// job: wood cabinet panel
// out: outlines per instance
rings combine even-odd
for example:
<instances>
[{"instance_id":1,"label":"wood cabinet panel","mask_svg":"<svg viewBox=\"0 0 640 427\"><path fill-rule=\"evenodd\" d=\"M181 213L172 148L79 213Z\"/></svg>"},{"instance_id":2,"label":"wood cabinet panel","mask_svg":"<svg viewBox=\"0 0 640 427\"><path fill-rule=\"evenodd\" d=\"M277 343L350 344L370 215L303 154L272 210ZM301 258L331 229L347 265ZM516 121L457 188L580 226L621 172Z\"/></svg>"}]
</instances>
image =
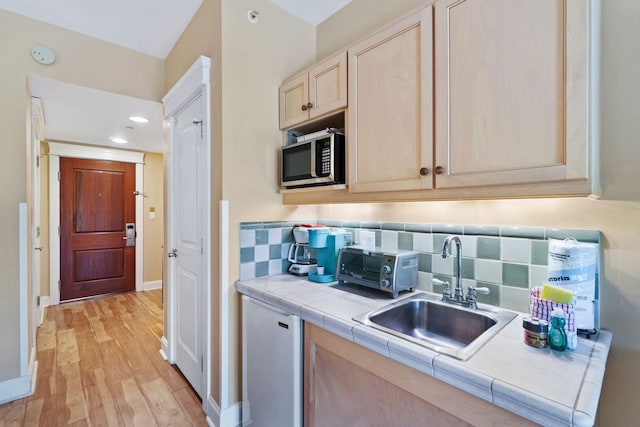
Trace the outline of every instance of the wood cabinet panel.
<instances>
[{"instance_id":1,"label":"wood cabinet panel","mask_svg":"<svg viewBox=\"0 0 640 427\"><path fill-rule=\"evenodd\" d=\"M358 425L377 426L413 426L418 425L441 426L462 426L471 425L482 426L511 425L526 426L534 424L516 415L440 381L314 326L305 323L305 426L354 426Z\"/></svg>"},{"instance_id":2,"label":"wood cabinet panel","mask_svg":"<svg viewBox=\"0 0 640 427\"><path fill-rule=\"evenodd\" d=\"M437 103L436 165L444 167L445 173L436 177L436 187L454 187L553 181L588 177L586 103L588 60L586 46L588 36L587 17L583 14L588 2L580 0L552 1L522 0L506 2L495 0L446 0L436 3L436 72ZM576 127L570 112L575 108L585 114Z\"/></svg>"},{"instance_id":3,"label":"wood cabinet panel","mask_svg":"<svg viewBox=\"0 0 640 427\"><path fill-rule=\"evenodd\" d=\"M347 67L346 50L317 64L308 71L293 77L284 82L279 89L280 105L280 129L286 129L343 108L347 106Z\"/></svg>"},{"instance_id":4,"label":"wood cabinet panel","mask_svg":"<svg viewBox=\"0 0 640 427\"><path fill-rule=\"evenodd\" d=\"M349 49L349 123L348 134L349 166L349 191L384 191L432 188L432 175L422 176L419 170L424 167L431 169L433 145L432 26L432 8L429 7L373 35Z\"/></svg>"},{"instance_id":5,"label":"wood cabinet panel","mask_svg":"<svg viewBox=\"0 0 640 427\"><path fill-rule=\"evenodd\" d=\"M309 71L309 98L312 106L309 112L309 118L312 119L319 117L347 106L347 61L346 50L320 63Z\"/></svg>"},{"instance_id":6,"label":"wood cabinet panel","mask_svg":"<svg viewBox=\"0 0 640 427\"><path fill-rule=\"evenodd\" d=\"M302 109L303 104L306 106L309 101L308 96L308 75L306 74L294 77L283 83L279 90L280 96L280 128L283 129L308 120L308 111Z\"/></svg>"}]
</instances>

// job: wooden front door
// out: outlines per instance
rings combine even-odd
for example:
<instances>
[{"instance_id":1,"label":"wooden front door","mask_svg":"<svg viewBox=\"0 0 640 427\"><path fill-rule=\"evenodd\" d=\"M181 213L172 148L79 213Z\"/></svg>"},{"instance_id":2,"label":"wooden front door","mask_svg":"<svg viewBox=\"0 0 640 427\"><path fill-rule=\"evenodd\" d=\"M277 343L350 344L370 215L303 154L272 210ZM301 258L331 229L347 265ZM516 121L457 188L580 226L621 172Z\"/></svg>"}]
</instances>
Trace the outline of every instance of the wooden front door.
<instances>
[{"instance_id":1,"label":"wooden front door","mask_svg":"<svg viewBox=\"0 0 640 427\"><path fill-rule=\"evenodd\" d=\"M131 163L64 158L60 158L61 242L61 274L60 297L61 301L109 293L130 291L135 289L135 246L127 246L126 233L127 224L135 230L135 165Z\"/></svg>"}]
</instances>

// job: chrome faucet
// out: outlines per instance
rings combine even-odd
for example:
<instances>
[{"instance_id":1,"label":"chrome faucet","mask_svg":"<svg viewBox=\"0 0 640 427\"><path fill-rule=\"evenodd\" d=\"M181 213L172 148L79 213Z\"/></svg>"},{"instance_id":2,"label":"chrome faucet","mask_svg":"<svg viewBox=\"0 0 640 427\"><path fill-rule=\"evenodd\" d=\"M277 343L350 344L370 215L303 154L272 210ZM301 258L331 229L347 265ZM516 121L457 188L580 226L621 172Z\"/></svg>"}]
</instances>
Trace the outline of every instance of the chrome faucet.
<instances>
[{"instance_id":1,"label":"chrome faucet","mask_svg":"<svg viewBox=\"0 0 640 427\"><path fill-rule=\"evenodd\" d=\"M455 283L454 294L453 296L449 295L449 297L457 301L463 301L464 299L462 286L461 279L461 269L462 249L462 245L461 241L459 237L450 235L451 236L447 236L443 243L442 253L442 257L446 259L447 257L451 255L451 242L455 242L456 246L456 262L454 265Z\"/></svg>"},{"instance_id":2,"label":"chrome faucet","mask_svg":"<svg viewBox=\"0 0 640 427\"><path fill-rule=\"evenodd\" d=\"M490 289L486 287L478 287L468 286L466 298L462 287L461 274L462 246L461 240L456 236L451 235L446 237L443 243L442 256L445 259L451 255L451 242L456 243L456 262L454 266L455 284L454 293L452 296L449 283L445 281L444 282L434 278L432 282L437 285L443 286L442 296L442 300L448 302L475 309L477 308L476 297L476 293L486 294L490 294Z\"/></svg>"}]
</instances>

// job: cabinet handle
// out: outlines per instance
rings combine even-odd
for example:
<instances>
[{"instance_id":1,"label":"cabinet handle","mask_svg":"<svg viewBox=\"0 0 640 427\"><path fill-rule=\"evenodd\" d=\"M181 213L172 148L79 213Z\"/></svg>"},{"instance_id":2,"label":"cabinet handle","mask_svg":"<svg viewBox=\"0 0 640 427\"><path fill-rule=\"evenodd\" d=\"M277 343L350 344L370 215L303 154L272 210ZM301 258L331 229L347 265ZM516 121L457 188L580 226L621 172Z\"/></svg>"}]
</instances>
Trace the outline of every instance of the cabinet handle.
<instances>
[{"instance_id":1,"label":"cabinet handle","mask_svg":"<svg viewBox=\"0 0 640 427\"><path fill-rule=\"evenodd\" d=\"M443 173L444 173L445 170L444 167L440 166L437 166L434 171L436 175L437 174L439 175Z\"/></svg>"},{"instance_id":2,"label":"cabinet handle","mask_svg":"<svg viewBox=\"0 0 640 427\"><path fill-rule=\"evenodd\" d=\"M310 102L306 105L307 109L311 109L313 108L313 104Z\"/></svg>"},{"instance_id":3,"label":"cabinet handle","mask_svg":"<svg viewBox=\"0 0 640 427\"><path fill-rule=\"evenodd\" d=\"M308 107L306 106L308 105L302 105L301 109L303 110L301 111L306 111Z\"/></svg>"},{"instance_id":4,"label":"cabinet handle","mask_svg":"<svg viewBox=\"0 0 640 427\"><path fill-rule=\"evenodd\" d=\"M421 176L425 176L429 174L429 169L425 167L422 167L419 171L419 172Z\"/></svg>"}]
</instances>

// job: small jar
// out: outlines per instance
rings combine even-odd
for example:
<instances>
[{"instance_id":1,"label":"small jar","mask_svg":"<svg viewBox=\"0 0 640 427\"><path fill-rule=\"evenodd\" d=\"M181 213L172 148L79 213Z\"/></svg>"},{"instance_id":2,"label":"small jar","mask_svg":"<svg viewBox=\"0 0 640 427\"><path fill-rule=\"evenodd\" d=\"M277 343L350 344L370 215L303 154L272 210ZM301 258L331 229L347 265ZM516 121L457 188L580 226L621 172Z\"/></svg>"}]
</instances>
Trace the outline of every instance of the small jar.
<instances>
[{"instance_id":1,"label":"small jar","mask_svg":"<svg viewBox=\"0 0 640 427\"><path fill-rule=\"evenodd\" d=\"M543 348L547 347L548 322L534 317L523 317L524 341L526 344L537 348Z\"/></svg>"}]
</instances>

